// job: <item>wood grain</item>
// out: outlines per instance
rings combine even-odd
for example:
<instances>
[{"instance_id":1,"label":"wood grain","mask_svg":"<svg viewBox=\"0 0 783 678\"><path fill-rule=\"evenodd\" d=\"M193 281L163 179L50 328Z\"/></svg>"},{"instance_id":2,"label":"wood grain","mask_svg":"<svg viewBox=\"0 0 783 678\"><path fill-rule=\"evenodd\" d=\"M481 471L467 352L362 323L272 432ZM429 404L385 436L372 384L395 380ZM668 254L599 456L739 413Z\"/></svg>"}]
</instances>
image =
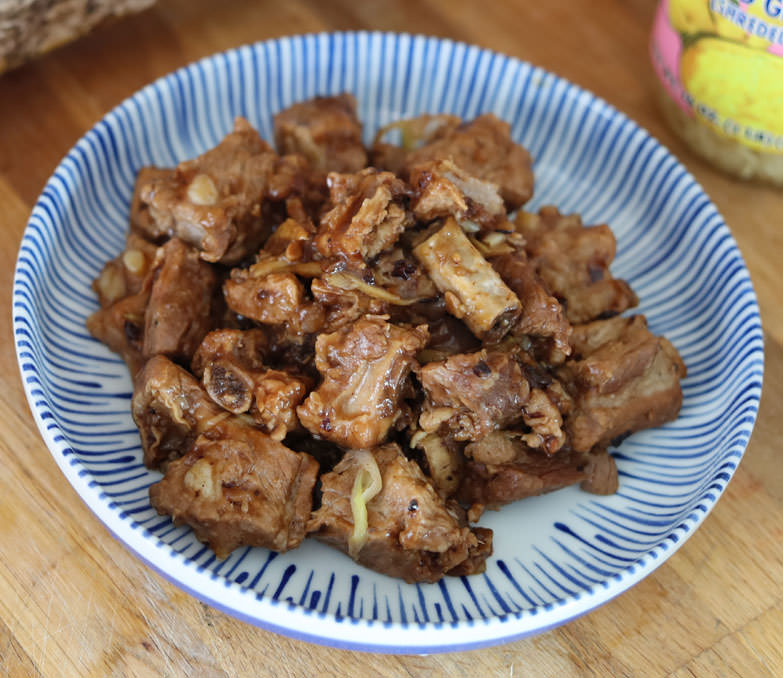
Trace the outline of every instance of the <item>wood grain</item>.
<instances>
[{"instance_id":1,"label":"wood grain","mask_svg":"<svg viewBox=\"0 0 783 678\"><path fill-rule=\"evenodd\" d=\"M84 39L0 78L0 223L5 247L0 250L0 284L9 303L16 249L32 205L62 155L105 112L150 80L202 56L247 42L296 32L364 28L430 33L472 42L532 61L596 92L643 125L678 155L712 197L733 230L754 279L766 330L766 373L761 412L747 455L714 512L676 555L639 585L593 613L546 634L488 650L423 657L389 657L334 650L287 639L244 624L200 603L156 575L118 544L78 498L46 450L25 402L14 355L9 313L0 314L0 587L0 675L17 676L355 676L783 676L783 464L779 459L783 417L783 312L780 307L783 198L779 190L751 186L721 175L690 154L666 128L654 107L646 43L655 3L650 0L595 0L591 3L506 1L477 3L464 0L285 2L161 0L153 9L100 29Z\"/></svg>"}]
</instances>

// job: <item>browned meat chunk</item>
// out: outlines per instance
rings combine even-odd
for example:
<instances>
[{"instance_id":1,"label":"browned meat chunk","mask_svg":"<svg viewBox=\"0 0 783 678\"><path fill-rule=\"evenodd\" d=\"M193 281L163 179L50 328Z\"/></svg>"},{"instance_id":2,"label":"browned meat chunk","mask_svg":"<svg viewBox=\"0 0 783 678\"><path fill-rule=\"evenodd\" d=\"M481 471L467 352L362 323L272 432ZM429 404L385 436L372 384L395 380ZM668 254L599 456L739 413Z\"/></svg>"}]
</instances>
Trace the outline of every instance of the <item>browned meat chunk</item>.
<instances>
[{"instance_id":1,"label":"browned meat chunk","mask_svg":"<svg viewBox=\"0 0 783 678\"><path fill-rule=\"evenodd\" d=\"M295 104L276 115L274 121L276 145L280 153L298 153L306 157L313 167L323 171L356 172L367 166L367 154L362 142L362 129L356 114L356 101L349 93L331 97L317 97L308 101Z\"/></svg>"},{"instance_id":2,"label":"browned meat chunk","mask_svg":"<svg viewBox=\"0 0 783 678\"><path fill-rule=\"evenodd\" d=\"M262 205L277 156L245 119L237 118L234 130L218 146L195 159L183 162L169 175L151 180L141 188L141 201L148 206L149 213L159 232L178 237L201 250L201 257L207 261L229 264L236 263L256 251L268 233L262 218Z\"/></svg>"},{"instance_id":3,"label":"browned meat chunk","mask_svg":"<svg viewBox=\"0 0 783 678\"><path fill-rule=\"evenodd\" d=\"M395 144L375 141L370 151L371 155L371 166L381 170L389 171L399 176L403 172L408 152L406 149Z\"/></svg>"},{"instance_id":4,"label":"browned meat chunk","mask_svg":"<svg viewBox=\"0 0 783 678\"><path fill-rule=\"evenodd\" d=\"M280 223L267 240L263 248L257 255L255 263L246 268L239 268L231 270L231 279L235 282L258 281L271 274L289 274L288 280L293 280L292 275L308 278L319 276L323 273L322 263L316 260L321 258L312 241L315 229L308 216L296 208L297 218L289 217ZM286 204L299 204L295 201L289 200Z\"/></svg>"},{"instance_id":5,"label":"browned meat chunk","mask_svg":"<svg viewBox=\"0 0 783 678\"><path fill-rule=\"evenodd\" d=\"M157 354L189 362L205 335L214 326L213 299L218 288L217 276L210 265L199 258L198 251L176 238L167 242L159 249L153 271L153 282L148 306L145 313L144 354L147 358Z\"/></svg>"},{"instance_id":6,"label":"browned meat chunk","mask_svg":"<svg viewBox=\"0 0 783 678\"><path fill-rule=\"evenodd\" d=\"M217 278L211 267L199 259L197 252L176 238L157 248L131 233L125 252L106 266L94 284L105 307L91 316L87 324L92 334L124 357L134 375L145 359L157 353L188 362L204 335L214 324L218 309L213 302L217 289ZM116 295L122 296L113 301Z\"/></svg>"},{"instance_id":7,"label":"browned meat chunk","mask_svg":"<svg viewBox=\"0 0 783 678\"><path fill-rule=\"evenodd\" d=\"M552 364L562 363L571 352L569 341L571 327L559 302L547 292L539 277L523 252L516 252L495 257L490 260L493 267L508 286L521 301L522 311L517 324L513 331L515 335L522 334L535 339L544 339L545 345L542 357Z\"/></svg>"},{"instance_id":8,"label":"browned meat chunk","mask_svg":"<svg viewBox=\"0 0 783 678\"><path fill-rule=\"evenodd\" d=\"M616 492L618 482L616 465L613 458L604 449L593 453L581 453L570 450L563 450L551 456L528 447L516 435L503 431L498 431L466 447L465 455L469 458L457 496L461 502L468 504L478 503L491 507L497 507L520 499L545 493L578 483L586 490L598 494L611 494Z\"/></svg>"},{"instance_id":9,"label":"browned meat chunk","mask_svg":"<svg viewBox=\"0 0 783 678\"><path fill-rule=\"evenodd\" d=\"M181 458L170 463L164 479L150 488L150 501L160 514L170 514L176 524L189 524L199 539L209 544L219 558L224 558L241 545L258 546L280 551L296 548L304 538L306 524L312 508L312 493L319 465L312 457L291 450L257 430L232 419L226 419L198 437L193 447Z\"/></svg>"},{"instance_id":10,"label":"browned meat chunk","mask_svg":"<svg viewBox=\"0 0 783 678\"><path fill-rule=\"evenodd\" d=\"M320 305L323 310L325 319L324 332L333 332L355 321L368 314L373 315L385 314L389 305L376 298L371 297L359 290L340 287L330 284L329 280L324 278L317 278L312 281L311 290L313 297Z\"/></svg>"},{"instance_id":11,"label":"browned meat chunk","mask_svg":"<svg viewBox=\"0 0 783 678\"><path fill-rule=\"evenodd\" d=\"M418 432L411 437L410 445L421 450L424 454L427 464L428 475L434 486L442 496L447 497L454 495L460 482L463 465L463 457L460 445L450 438L444 438L435 433Z\"/></svg>"},{"instance_id":12,"label":"browned meat chunk","mask_svg":"<svg viewBox=\"0 0 783 678\"><path fill-rule=\"evenodd\" d=\"M245 331L233 330L218 330L207 335L198 350L193 362L194 373L201 375L205 389L214 402L234 414L248 413L260 428L276 440L281 440L291 431L299 427L295 409L302 401L307 393L309 383L307 379L282 371L264 367L262 360L267 343L262 331L254 329Z\"/></svg>"},{"instance_id":13,"label":"browned meat chunk","mask_svg":"<svg viewBox=\"0 0 783 678\"><path fill-rule=\"evenodd\" d=\"M241 315L261 323L276 325L284 323L298 316L304 301L305 292L303 284L293 273L274 273L261 277L255 277L246 269L233 269L231 278L224 285L226 299L230 308Z\"/></svg>"},{"instance_id":14,"label":"browned meat chunk","mask_svg":"<svg viewBox=\"0 0 783 678\"><path fill-rule=\"evenodd\" d=\"M481 348L481 344L469 330L465 324L452 316L447 314L440 317L429 320L428 325L430 333L430 340L427 347L417 355L417 360L422 364L437 361L441 361L455 354L475 352Z\"/></svg>"},{"instance_id":15,"label":"browned meat chunk","mask_svg":"<svg viewBox=\"0 0 783 678\"><path fill-rule=\"evenodd\" d=\"M93 281L92 286L97 295L101 307L107 307L125 297L136 294L141 290L145 279L151 268L157 252L156 246L133 232L129 232L124 251L105 265L98 277Z\"/></svg>"},{"instance_id":16,"label":"browned meat chunk","mask_svg":"<svg viewBox=\"0 0 783 678\"><path fill-rule=\"evenodd\" d=\"M320 301L328 316L327 327L336 328L345 323L345 319L352 320L368 313L374 315L389 314L390 318L399 318L401 323L406 325L427 323L432 317L440 317L445 313L445 307L437 310L434 316L429 312L442 301L431 281L422 273L402 282L383 269L386 265L385 257L399 250L395 249L387 252L369 266L361 270L341 270L340 263L330 272L325 273L321 279L313 281L312 290L313 296ZM414 296L418 291L428 297ZM413 262L413 269L418 266Z\"/></svg>"},{"instance_id":17,"label":"browned meat chunk","mask_svg":"<svg viewBox=\"0 0 783 678\"><path fill-rule=\"evenodd\" d=\"M224 284L224 293L227 304L231 310L255 321L280 328L287 324L290 337L300 337L304 334L320 330L323 323L323 313L320 307L306 299L304 286L300 278L319 276L323 273L321 262L312 260L317 256L312 241L314 229L305 215L302 220L289 218L282 222L272 234L259 254L255 263L249 267L233 269L229 278Z\"/></svg>"},{"instance_id":18,"label":"browned meat chunk","mask_svg":"<svg viewBox=\"0 0 783 678\"><path fill-rule=\"evenodd\" d=\"M529 399L523 410L523 422L532 430L522 436L523 441L531 448L545 450L548 454L553 454L562 448L566 440L566 435L563 429L563 419L555 401L546 391L536 388L531 388Z\"/></svg>"},{"instance_id":19,"label":"browned meat chunk","mask_svg":"<svg viewBox=\"0 0 783 678\"><path fill-rule=\"evenodd\" d=\"M326 172L313 167L303 155L297 154L287 154L276 159L267 189L267 196L271 202L279 202L286 201L286 206L289 216L296 218L305 214L309 219L318 214L319 209L328 197L328 190L326 184ZM298 215L293 213L295 211L289 201L294 201L302 212Z\"/></svg>"},{"instance_id":20,"label":"browned meat chunk","mask_svg":"<svg viewBox=\"0 0 783 678\"><path fill-rule=\"evenodd\" d=\"M429 142L409 153L405 160L405 169L409 172L414 167L428 161L449 160L462 170L479 179L497 186L508 210L516 209L529 200L533 193L533 175L530 155L524 148L511 140L509 125L492 114L486 114L458 126L444 125L433 136Z\"/></svg>"},{"instance_id":21,"label":"browned meat chunk","mask_svg":"<svg viewBox=\"0 0 783 678\"><path fill-rule=\"evenodd\" d=\"M475 353L454 355L444 361L428 363L420 369L418 375L427 397L419 422L423 431L437 431L445 424L445 429L457 440L478 440L493 431L521 421L524 409L530 397L530 388L519 364L510 353L483 349Z\"/></svg>"},{"instance_id":22,"label":"browned meat chunk","mask_svg":"<svg viewBox=\"0 0 783 678\"><path fill-rule=\"evenodd\" d=\"M194 356L191 365L193 373L199 378L203 377L204 371L211 361L220 360L225 360L243 365L247 369L262 369L268 343L264 331L258 328L248 330L228 329L214 330L205 336Z\"/></svg>"},{"instance_id":23,"label":"browned meat chunk","mask_svg":"<svg viewBox=\"0 0 783 678\"><path fill-rule=\"evenodd\" d=\"M443 136L457 128L462 123L459 117L447 114L426 114L409 119L395 121L384 127L377 132L371 150L371 164L377 168L387 170L399 175L404 173L408 153L427 144L439 136ZM392 131L399 132L401 145L384 142L383 139Z\"/></svg>"},{"instance_id":24,"label":"browned meat chunk","mask_svg":"<svg viewBox=\"0 0 783 678\"><path fill-rule=\"evenodd\" d=\"M122 298L110 305L100 309L88 317L86 324L90 333L110 349L121 356L128 366L131 376L135 375L144 363L143 349L144 331L144 318L150 294L151 277L147 277L144 287L135 294Z\"/></svg>"},{"instance_id":25,"label":"browned meat chunk","mask_svg":"<svg viewBox=\"0 0 783 678\"><path fill-rule=\"evenodd\" d=\"M265 275L257 276L252 266L250 269L234 269L231 273L231 278L224 283L224 294L229 308L242 315L263 324L285 326L289 334L302 335L320 330L324 322L324 315L320 306L305 300L305 290L303 284L293 272L276 272Z\"/></svg>"},{"instance_id":26,"label":"browned meat chunk","mask_svg":"<svg viewBox=\"0 0 783 678\"><path fill-rule=\"evenodd\" d=\"M144 187L153 182L160 180L168 180L172 174L173 170L153 167L143 167L137 174L130 210L130 232L135 233L144 238L158 242L167 239L170 234L168 229L157 224L150 214L148 204L142 200L141 194Z\"/></svg>"},{"instance_id":27,"label":"browned meat chunk","mask_svg":"<svg viewBox=\"0 0 783 678\"><path fill-rule=\"evenodd\" d=\"M516 223L518 229L526 238L526 250L531 263L551 294L563 303L567 318L572 323L583 323L597 318L620 313L638 304L636 296L626 282L612 277L609 266L615 255L616 239L607 224L584 228L579 215L561 215L556 208L549 206L541 209L538 215L522 212L518 215Z\"/></svg>"},{"instance_id":28,"label":"browned meat chunk","mask_svg":"<svg viewBox=\"0 0 783 678\"><path fill-rule=\"evenodd\" d=\"M412 209L415 217L421 221L431 221L437 218L452 216L462 223L469 222L478 226L482 229L490 229L506 218L506 211L504 203L495 184L479 179L456 166L449 159L424 163L411 168L409 181L414 191Z\"/></svg>"},{"instance_id":29,"label":"browned meat chunk","mask_svg":"<svg viewBox=\"0 0 783 678\"><path fill-rule=\"evenodd\" d=\"M616 493L619 485L618 472L614 457L607 450L598 448L587 455L588 461L584 470L586 475L585 479L581 483L581 489L594 494L607 495Z\"/></svg>"},{"instance_id":30,"label":"browned meat chunk","mask_svg":"<svg viewBox=\"0 0 783 678\"><path fill-rule=\"evenodd\" d=\"M317 248L324 257L342 257L359 265L365 260L370 259L394 244L406 227L412 224L412 218L405 205L409 192L407 185L392 174L368 168L354 174L330 173L328 177L331 209L322 216L315 242Z\"/></svg>"},{"instance_id":31,"label":"browned meat chunk","mask_svg":"<svg viewBox=\"0 0 783 678\"><path fill-rule=\"evenodd\" d=\"M574 398L574 411L566 418L566 427L572 447L578 451L585 451L641 429L655 427L676 418L682 403L680 380L686 373L685 367L676 350L665 338L657 337L650 333L643 315L627 318L618 317L575 327L572 339L574 359L566 362L557 373Z\"/></svg>"},{"instance_id":32,"label":"browned meat chunk","mask_svg":"<svg viewBox=\"0 0 783 678\"><path fill-rule=\"evenodd\" d=\"M467 524L464 512L455 502L444 502L416 463L405 458L398 446L391 444L370 451L364 450L349 451L333 471L322 476L322 505L313 515L308 528L318 539L351 555L361 564L388 575L402 578L409 582L436 582L446 574L465 575L484 571L486 558L491 554L491 531L479 528L471 529ZM356 497L366 486L362 474L369 476L376 474L381 483L371 498Z\"/></svg>"},{"instance_id":33,"label":"browned meat chunk","mask_svg":"<svg viewBox=\"0 0 783 678\"><path fill-rule=\"evenodd\" d=\"M551 402L564 417L573 410L573 400L562 383L558 380L551 367L544 363L538 362L530 352L524 350L519 345L509 349L513 351L531 388L531 392L535 390L542 390Z\"/></svg>"},{"instance_id":34,"label":"browned meat chunk","mask_svg":"<svg viewBox=\"0 0 783 678\"><path fill-rule=\"evenodd\" d=\"M316 366L323 378L321 385L311 393L297 411L301 424L314 434L348 448L368 448L382 443L391 427L396 424L403 414L401 399L409 383L408 375L415 362L414 355L426 345L428 338L426 326L409 329L390 324L381 316L368 316L334 333L319 335L316 341Z\"/></svg>"},{"instance_id":35,"label":"browned meat chunk","mask_svg":"<svg viewBox=\"0 0 783 678\"><path fill-rule=\"evenodd\" d=\"M119 256L107 263L92 284L102 308L89 317L86 324L91 334L124 358L132 377L143 364L144 318L150 295L152 280L150 274L158 247L131 231L127 238L125 249Z\"/></svg>"},{"instance_id":36,"label":"browned meat chunk","mask_svg":"<svg viewBox=\"0 0 783 678\"><path fill-rule=\"evenodd\" d=\"M309 221L301 221L289 218L282 222L270 236L265 243L262 251L265 255L281 258L288 262L313 261L314 255L312 240L315 230Z\"/></svg>"},{"instance_id":37,"label":"browned meat chunk","mask_svg":"<svg viewBox=\"0 0 783 678\"><path fill-rule=\"evenodd\" d=\"M463 321L477 337L490 341L496 341L502 338L513 325L521 310L519 299L506 285L498 274L469 240L462 229L453 218L449 218L439 230L415 247L413 254L422 264L437 288L442 291L448 311Z\"/></svg>"},{"instance_id":38,"label":"browned meat chunk","mask_svg":"<svg viewBox=\"0 0 783 678\"><path fill-rule=\"evenodd\" d=\"M156 468L169 461L178 458L189 449L199 434L207 430L221 419L231 416L211 401L196 379L192 375L163 356L155 356L148 361L136 377L131 407L133 418L140 431L145 465L151 468Z\"/></svg>"},{"instance_id":39,"label":"browned meat chunk","mask_svg":"<svg viewBox=\"0 0 783 678\"><path fill-rule=\"evenodd\" d=\"M556 404L547 392L540 388L532 388L520 363L511 352L482 350L472 354L454 355L441 362L431 362L419 369L419 377L427 397L418 422L424 431L438 431L460 441L478 441L493 431L522 422L532 430L522 436L529 447L540 448L552 454L561 448L566 440L562 427L562 416Z\"/></svg>"},{"instance_id":40,"label":"browned meat chunk","mask_svg":"<svg viewBox=\"0 0 783 678\"><path fill-rule=\"evenodd\" d=\"M372 278L374 284L405 300L426 300L433 299L440 293L426 273L423 267L413 255L398 246L379 255L371 268Z\"/></svg>"},{"instance_id":41,"label":"browned meat chunk","mask_svg":"<svg viewBox=\"0 0 783 678\"><path fill-rule=\"evenodd\" d=\"M300 426L295 409L302 403L312 385L309 379L280 370L268 369L253 377L254 399L250 412L257 424L273 438L280 441L290 432L295 430Z\"/></svg>"}]
</instances>

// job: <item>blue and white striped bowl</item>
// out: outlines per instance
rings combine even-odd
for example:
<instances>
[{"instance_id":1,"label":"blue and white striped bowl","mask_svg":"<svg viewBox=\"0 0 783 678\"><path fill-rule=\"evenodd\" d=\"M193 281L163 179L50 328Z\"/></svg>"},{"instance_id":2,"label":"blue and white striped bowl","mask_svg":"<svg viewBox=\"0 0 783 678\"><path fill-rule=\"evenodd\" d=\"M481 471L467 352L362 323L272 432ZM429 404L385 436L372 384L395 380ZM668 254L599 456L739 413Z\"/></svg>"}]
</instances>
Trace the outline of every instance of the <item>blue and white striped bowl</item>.
<instances>
[{"instance_id":1,"label":"blue and white striped bowl","mask_svg":"<svg viewBox=\"0 0 783 678\"><path fill-rule=\"evenodd\" d=\"M503 642L550 628L589 611L638 582L671 555L708 515L739 463L756 417L762 378L762 335L756 298L737 246L712 203L683 167L653 138L603 101L539 68L486 50L433 38L373 33L338 33L284 38L244 47L206 59L151 84L113 110L77 143L56 170L36 204L21 245L14 285L14 324L19 363L30 406L45 441L68 480L112 533L158 572L201 599L244 620L284 634L334 646L389 652L431 652L472 648ZM147 488L160 477L142 466L139 437L129 412L131 385L124 363L88 335L83 321L98 305L89 285L104 263L122 249L135 173L144 165L170 166L214 146L230 130L234 116L244 115L271 140L273 114L299 99L344 91L356 94L368 142L378 127L401 117L440 110L469 118L489 110L511 123L514 138L533 152L537 183L533 208L549 202L583 215L587 223L608 221L619 239L615 273L631 281L653 331L667 336L679 350L689 368L681 417L666 427L633 435L616 453L621 482L618 494L601 498L571 488L488 513L481 523L495 530L495 552L484 575L446 579L436 585L409 585L363 569L339 553L311 540L287 555L243 547L221 562L184 527L177 528L149 507Z\"/></svg>"}]
</instances>

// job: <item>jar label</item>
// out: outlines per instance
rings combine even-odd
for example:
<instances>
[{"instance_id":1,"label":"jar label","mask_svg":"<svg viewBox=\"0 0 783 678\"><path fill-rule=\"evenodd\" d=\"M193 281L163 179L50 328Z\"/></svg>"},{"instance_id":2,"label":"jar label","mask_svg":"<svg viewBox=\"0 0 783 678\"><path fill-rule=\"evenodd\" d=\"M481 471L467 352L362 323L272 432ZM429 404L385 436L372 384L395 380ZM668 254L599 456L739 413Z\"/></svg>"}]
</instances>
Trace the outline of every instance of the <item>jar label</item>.
<instances>
[{"instance_id":1,"label":"jar label","mask_svg":"<svg viewBox=\"0 0 783 678\"><path fill-rule=\"evenodd\" d=\"M658 6L650 46L652 62L660 81L680 108L721 135L759 151L783 154L783 0L661 0Z\"/></svg>"}]
</instances>

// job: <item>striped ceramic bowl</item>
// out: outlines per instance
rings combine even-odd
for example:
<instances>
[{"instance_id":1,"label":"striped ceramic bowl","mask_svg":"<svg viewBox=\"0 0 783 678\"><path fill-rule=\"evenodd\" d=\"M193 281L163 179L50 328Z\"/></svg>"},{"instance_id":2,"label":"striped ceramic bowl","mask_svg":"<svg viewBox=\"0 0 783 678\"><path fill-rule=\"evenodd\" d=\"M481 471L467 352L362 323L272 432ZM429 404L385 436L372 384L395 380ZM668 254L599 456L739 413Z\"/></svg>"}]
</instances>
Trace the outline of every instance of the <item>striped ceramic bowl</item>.
<instances>
[{"instance_id":1,"label":"striped ceramic bowl","mask_svg":"<svg viewBox=\"0 0 783 678\"><path fill-rule=\"evenodd\" d=\"M57 168L34 208L20 248L13 293L15 338L23 381L36 422L63 474L112 533L158 572L199 598L246 621L288 635L330 645L387 652L428 652L473 648L506 641L558 625L592 609L635 584L672 555L705 518L735 471L750 435L759 402L763 360L760 318L751 282L735 242L709 198L671 154L630 120L586 91L529 64L471 46L433 38L371 33L337 33L283 38L233 50L193 64L146 87L112 111L76 144ZM160 475L143 468L138 435L129 412L131 385L124 363L86 333L84 320L98 305L89 285L106 261L122 250L135 173L144 165L170 166L218 143L237 115L244 115L271 140L273 114L299 99L345 91L356 94L368 142L379 125L424 112L450 112L468 118L490 111L511 123L513 136L534 155L537 185L532 207L554 202L563 212L580 211L587 223L608 221L618 238L615 274L632 282L653 332L668 336L688 365L681 417L670 425L633 435L615 452L621 480L618 494L601 498L570 488L486 514L481 524L494 529L496 549L485 574L427 585L409 585L363 569L338 552L312 541L283 556L258 548L241 548L221 562L184 527L176 527L149 506L147 489Z\"/></svg>"}]
</instances>

